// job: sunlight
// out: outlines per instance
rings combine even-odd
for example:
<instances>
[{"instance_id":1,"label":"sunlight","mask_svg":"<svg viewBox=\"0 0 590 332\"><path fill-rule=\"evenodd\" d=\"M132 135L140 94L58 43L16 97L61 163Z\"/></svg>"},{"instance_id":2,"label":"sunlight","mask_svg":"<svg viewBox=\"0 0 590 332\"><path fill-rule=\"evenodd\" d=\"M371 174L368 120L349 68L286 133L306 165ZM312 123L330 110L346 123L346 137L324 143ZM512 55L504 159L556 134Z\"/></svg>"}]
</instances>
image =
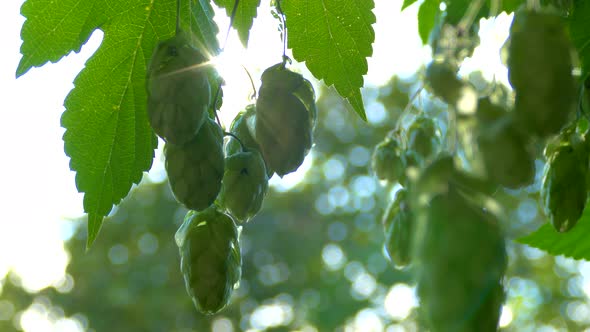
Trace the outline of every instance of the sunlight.
<instances>
[{"instance_id":1,"label":"sunlight","mask_svg":"<svg viewBox=\"0 0 590 332\"><path fill-rule=\"evenodd\" d=\"M390 289L385 298L384 307L389 316L396 320L403 320L408 317L412 310L414 308L418 306L418 300L415 292L415 288L409 286L405 284L396 284Z\"/></svg>"},{"instance_id":2,"label":"sunlight","mask_svg":"<svg viewBox=\"0 0 590 332\"><path fill-rule=\"evenodd\" d=\"M499 324L501 328L507 327L511 323L513 319L513 315L511 307L508 305L504 305L502 308Z\"/></svg>"}]
</instances>

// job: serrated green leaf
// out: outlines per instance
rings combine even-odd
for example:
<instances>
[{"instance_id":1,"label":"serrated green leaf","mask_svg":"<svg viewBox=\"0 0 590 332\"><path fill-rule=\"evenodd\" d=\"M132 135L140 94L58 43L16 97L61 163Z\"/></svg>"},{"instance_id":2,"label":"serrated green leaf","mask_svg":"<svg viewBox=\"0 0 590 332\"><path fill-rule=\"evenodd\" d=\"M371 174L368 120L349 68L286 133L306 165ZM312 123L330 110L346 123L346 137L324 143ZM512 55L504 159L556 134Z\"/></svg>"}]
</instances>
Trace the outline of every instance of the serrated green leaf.
<instances>
[{"instance_id":1,"label":"serrated green leaf","mask_svg":"<svg viewBox=\"0 0 590 332\"><path fill-rule=\"evenodd\" d=\"M76 184L79 192L85 192L83 204L88 216L88 247L93 243L99 231L105 215L126 196L134 183L139 183L144 172L151 168L157 140L147 121L145 80L147 63L157 42L175 35L176 1L134 0L105 3L93 0L52 0L27 0L22 9L27 19L22 30L23 45L21 49L23 56L16 73L20 76L33 66L39 66L49 61L56 61L72 50L77 51L93 31L100 27L104 32L104 38L100 47L74 81L74 87L65 100L66 111L62 114L61 123L66 130L64 137L65 152L70 158L70 168L76 172ZM191 0L182 11L181 26L188 31L192 31L193 43L207 49L206 53L215 54L219 51L216 35L218 30L213 20L213 11L208 0ZM55 25L58 32L53 31Z\"/></svg>"},{"instance_id":2,"label":"serrated green leaf","mask_svg":"<svg viewBox=\"0 0 590 332\"><path fill-rule=\"evenodd\" d=\"M234 17L233 26L238 32L241 41L245 48L247 47L249 36L249 32L252 26L254 18L257 16L257 9L260 4L260 0L240 0ZM226 9L227 16L231 16L236 0L214 0L215 4L220 7Z\"/></svg>"},{"instance_id":3,"label":"serrated green leaf","mask_svg":"<svg viewBox=\"0 0 590 332\"><path fill-rule=\"evenodd\" d=\"M217 38L219 30L214 18L214 10L210 3L210 0L181 0L181 28L185 31L191 31L192 45L200 50L202 50L205 55L212 57L219 54L220 48Z\"/></svg>"},{"instance_id":4,"label":"serrated green leaf","mask_svg":"<svg viewBox=\"0 0 590 332\"><path fill-rule=\"evenodd\" d=\"M416 0L404 0L404 1L401 8L402 11L408 7L418 1Z\"/></svg>"},{"instance_id":5,"label":"serrated green leaf","mask_svg":"<svg viewBox=\"0 0 590 332\"><path fill-rule=\"evenodd\" d=\"M569 23L570 34L572 41L578 52L582 65L582 78L587 78L590 74L590 1L577 0L574 3L573 11Z\"/></svg>"},{"instance_id":6,"label":"serrated green leaf","mask_svg":"<svg viewBox=\"0 0 590 332\"><path fill-rule=\"evenodd\" d=\"M418 11L418 28L419 34L424 45L426 45L428 42L430 34L434 27L436 23L436 17L439 11L440 0L427 0L423 2Z\"/></svg>"},{"instance_id":7,"label":"serrated green leaf","mask_svg":"<svg viewBox=\"0 0 590 332\"><path fill-rule=\"evenodd\" d=\"M16 76L19 77L35 66L41 66L49 61L56 62L72 51L79 52L83 44L87 41L94 30L106 20L105 15L98 15L95 8L103 5L102 1L63 0L59 1L28 0L24 2L21 8L21 14L28 18L23 25L21 32L22 43L21 48L22 58L16 71Z\"/></svg>"},{"instance_id":8,"label":"serrated green leaf","mask_svg":"<svg viewBox=\"0 0 590 332\"><path fill-rule=\"evenodd\" d=\"M587 205L584 213L574 228L565 233L558 233L550 223L546 223L536 231L528 235L517 240L517 242L531 246L545 251L555 256L562 255L576 259L581 259L590 260L590 241L587 240L590 235L590 209Z\"/></svg>"},{"instance_id":9,"label":"serrated green leaf","mask_svg":"<svg viewBox=\"0 0 590 332\"><path fill-rule=\"evenodd\" d=\"M362 119L367 120L360 90L363 85L363 75L367 74L368 66L366 58L372 55L372 46L375 36L372 26L376 19L372 11L374 4L374 0L291 0L282 2L282 8L287 18L288 45L292 49L294 58L298 61L305 62L307 67L316 78L321 79L328 85L334 85L339 94L347 100Z\"/></svg>"}]
</instances>

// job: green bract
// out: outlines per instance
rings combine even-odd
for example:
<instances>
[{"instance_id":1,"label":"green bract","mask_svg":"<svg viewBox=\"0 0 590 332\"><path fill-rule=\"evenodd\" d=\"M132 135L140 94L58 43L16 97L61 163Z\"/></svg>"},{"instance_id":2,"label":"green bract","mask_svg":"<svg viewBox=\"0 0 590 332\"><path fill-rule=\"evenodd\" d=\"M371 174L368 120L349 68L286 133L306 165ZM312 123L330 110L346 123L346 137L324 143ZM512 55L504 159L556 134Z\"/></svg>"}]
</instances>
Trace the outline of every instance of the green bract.
<instances>
[{"instance_id":1,"label":"green bract","mask_svg":"<svg viewBox=\"0 0 590 332\"><path fill-rule=\"evenodd\" d=\"M214 202L220 190L224 171L223 134L221 129L212 119L207 119L193 140L182 146L167 144L165 149L166 167L171 188L177 200L190 209L197 210L205 209Z\"/></svg>"},{"instance_id":2,"label":"green bract","mask_svg":"<svg viewBox=\"0 0 590 332\"><path fill-rule=\"evenodd\" d=\"M315 95L311 84L301 75L284 68L283 64L277 64L265 70L262 76L262 81L256 105L255 136L267 165L280 176L294 171L300 166L312 145L312 135L316 120Z\"/></svg>"},{"instance_id":3,"label":"green bract","mask_svg":"<svg viewBox=\"0 0 590 332\"><path fill-rule=\"evenodd\" d=\"M202 65L206 60L203 54L192 47L182 33L176 36L161 42L156 46L147 71L147 82L148 102L147 107L150 123L155 132L167 142L179 145L190 141L196 134L207 117L207 110L211 101L211 91L208 79L208 68Z\"/></svg>"},{"instance_id":4,"label":"green bract","mask_svg":"<svg viewBox=\"0 0 590 332\"><path fill-rule=\"evenodd\" d=\"M371 164L371 168L373 172L379 179L394 182L399 181L403 176L405 169L405 165L404 160L401 155L400 147L398 141L387 137L384 141L380 142L375 148L372 155Z\"/></svg>"},{"instance_id":5,"label":"green bract","mask_svg":"<svg viewBox=\"0 0 590 332\"><path fill-rule=\"evenodd\" d=\"M431 157L436 154L441 143L441 138L434 122L432 119L424 116L418 116L410 126L407 132L407 150L415 151L422 164Z\"/></svg>"},{"instance_id":6,"label":"green bract","mask_svg":"<svg viewBox=\"0 0 590 332\"><path fill-rule=\"evenodd\" d=\"M426 74L425 81L431 93L440 98L449 105L455 105L460 99L464 83L457 77L456 70L449 63L433 61L426 69Z\"/></svg>"},{"instance_id":7,"label":"green bract","mask_svg":"<svg viewBox=\"0 0 590 332\"><path fill-rule=\"evenodd\" d=\"M383 217L382 223L385 231L385 248L392 262L397 266L403 267L409 264L411 260L411 255L410 255L413 226L413 220L409 205L407 192L404 188L396 192L396 197L389 205Z\"/></svg>"},{"instance_id":8,"label":"green bract","mask_svg":"<svg viewBox=\"0 0 590 332\"><path fill-rule=\"evenodd\" d=\"M238 239L239 233L234 222L230 216L218 211L214 205L200 212L188 211L183 223L176 233L175 240L179 249L181 261L181 270L183 274L187 291L191 297L197 309L206 314L214 314L227 305L234 288L238 286L241 275L241 267L242 261Z\"/></svg>"},{"instance_id":9,"label":"green bract","mask_svg":"<svg viewBox=\"0 0 590 332\"><path fill-rule=\"evenodd\" d=\"M221 191L218 199L220 206L233 216L240 222L246 222L256 214L260 209L268 188L268 179L264 162L260 153L255 150L248 150L250 151L236 153L226 158L225 169Z\"/></svg>"},{"instance_id":10,"label":"green bract","mask_svg":"<svg viewBox=\"0 0 590 332\"><path fill-rule=\"evenodd\" d=\"M245 110L237 114L230 127L230 132L239 138L241 142L247 150L255 150L260 151L260 147L254 137L254 132L253 128L255 124L256 114L256 106L253 104L247 106ZM241 152L242 148L239 142L232 137L227 143L225 147L225 154L228 156ZM273 172L265 161L266 172L269 178L273 175L274 171Z\"/></svg>"},{"instance_id":11,"label":"green bract","mask_svg":"<svg viewBox=\"0 0 590 332\"><path fill-rule=\"evenodd\" d=\"M585 206L587 197L588 157L588 153L579 137L573 132L570 137L565 139L562 143L554 148L548 156L548 160L544 172L541 192L541 196L545 212L548 216L555 229L560 232L566 232L576 225L581 216Z\"/></svg>"},{"instance_id":12,"label":"green bract","mask_svg":"<svg viewBox=\"0 0 590 332\"><path fill-rule=\"evenodd\" d=\"M508 60L509 80L515 91L515 114L520 125L532 134L542 137L546 137L556 133L567 123L574 110L575 98L575 88L572 73L571 51L572 47L567 35L563 18L551 13L522 10L515 13L508 42Z\"/></svg>"},{"instance_id":13,"label":"green bract","mask_svg":"<svg viewBox=\"0 0 590 332\"><path fill-rule=\"evenodd\" d=\"M421 306L421 311L431 331L436 332L458 331L462 332L481 331L497 331L501 308L504 298L502 279L505 273L507 260L504 240L495 217L489 213L469 202L451 184L447 192L438 194L417 208L416 223L416 236L413 240L414 245L413 260L416 264L416 277Z\"/></svg>"}]
</instances>

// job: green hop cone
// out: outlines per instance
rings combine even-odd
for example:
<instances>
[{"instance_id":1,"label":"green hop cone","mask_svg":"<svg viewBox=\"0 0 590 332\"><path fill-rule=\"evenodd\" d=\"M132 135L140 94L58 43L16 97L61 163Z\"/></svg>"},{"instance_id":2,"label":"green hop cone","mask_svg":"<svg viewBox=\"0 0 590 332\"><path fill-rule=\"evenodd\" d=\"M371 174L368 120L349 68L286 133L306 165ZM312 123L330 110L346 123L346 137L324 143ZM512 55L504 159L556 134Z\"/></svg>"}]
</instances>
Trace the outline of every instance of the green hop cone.
<instances>
[{"instance_id":1,"label":"green hop cone","mask_svg":"<svg viewBox=\"0 0 590 332\"><path fill-rule=\"evenodd\" d=\"M221 191L218 200L220 206L237 219L237 221L245 223L255 215L260 210L264 198L268 189L268 179L264 162L260 153L255 150L250 150L234 154L226 158L225 169Z\"/></svg>"},{"instance_id":2,"label":"green hop cone","mask_svg":"<svg viewBox=\"0 0 590 332\"><path fill-rule=\"evenodd\" d=\"M466 332L479 331L488 332L497 331L501 308L504 298L502 279L505 273L507 261L505 243L496 218L491 214L469 202L450 185L448 192L435 195L428 203L420 205L417 211L413 255L413 260L416 265L417 292L420 299L420 310L432 332Z\"/></svg>"},{"instance_id":3,"label":"green hop cone","mask_svg":"<svg viewBox=\"0 0 590 332\"><path fill-rule=\"evenodd\" d=\"M462 94L462 90L465 85L463 81L458 78L454 67L447 63L434 61L426 67L426 74L425 81L427 87L432 94L442 99L446 103L450 105L456 105Z\"/></svg>"},{"instance_id":4,"label":"green hop cone","mask_svg":"<svg viewBox=\"0 0 590 332\"><path fill-rule=\"evenodd\" d=\"M544 171L543 180L541 191L541 197L544 209L552 224L557 231L562 232L566 232L575 226L581 216L585 206L587 198L587 191L586 184L588 180L588 153L581 140L574 132L571 138L563 141L561 145L554 147L548 158Z\"/></svg>"},{"instance_id":5,"label":"green hop cone","mask_svg":"<svg viewBox=\"0 0 590 332\"><path fill-rule=\"evenodd\" d=\"M242 262L239 243L239 232L231 217L217 210L214 204L201 212L189 211L186 216L183 223L174 236L179 249L181 261L181 271L184 277L186 288L196 307L201 312L207 314L213 314L224 308L228 303L233 290L238 287L241 276L241 266Z\"/></svg>"},{"instance_id":6,"label":"green hop cone","mask_svg":"<svg viewBox=\"0 0 590 332\"><path fill-rule=\"evenodd\" d=\"M412 232L413 225L412 214L409 208L407 190L401 189L396 193L396 197L389 205L383 217L382 223L385 231L385 248L392 262L399 267L403 267L410 264L411 258L410 252L411 248Z\"/></svg>"},{"instance_id":7,"label":"green hop cone","mask_svg":"<svg viewBox=\"0 0 590 332\"><path fill-rule=\"evenodd\" d=\"M256 114L256 109L254 104L252 104L247 106L245 111L238 113L232 122L230 128L230 132L238 138L247 150L255 150L260 151L260 147L254 137L255 132L254 132L253 128L255 124ZM225 151L227 157L237 153L242 152L242 147L238 141L232 138L227 143L225 146ZM268 177L271 178L274 172L270 169L269 165L265 163Z\"/></svg>"},{"instance_id":8,"label":"green hop cone","mask_svg":"<svg viewBox=\"0 0 590 332\"><path fill-rule=\"evenodd\" d=\"M148 97L147 110L150 123L155 132L167 142L179 145L186 143L193 139L207 117L207 110L211 101L211 90L208 78L208 68L200 65L206 61L204 55L190 45L182 33L161 42L156 46L147 70L147 87Z\"/></svg>"},{"instance_id":9,"label":"green hop cone","mask_svg":"<svg viewBox=\"0 0 590 332\"><path fill-rule=\"evenodd\" d=\"M441 136L437 129L434 121L430 118L423 116L418 116L410 126L407 132L407 149L410 150L415 151L421 162L422 165L430 158L437 154L441 141Z\"/></svg>"},{"instance_id":10,"label":"green hop cone","mask_svg":"<svg viewBox=\"0 0 590 332\"><path fill-rule=\"evenodd\" d=\"M166 157L166 168L171 188L177 200L191 210L202 210L210 206L215 200L221 188L221 184L224 171L223 134L221 129L212 119L207 119L193 140L182 146L167 144L164 152Z\"/></svg>"},{"instance_id":11,"label":"green hop cone","mask_svg":"<svg viewBox=\"0 0 590 332\"><path fill-rule=\"evenodd\" d=\"M575 83L572 73L571 51L572 47L566 31L563 18L558 15L550 13L521 10L516 13L510 29L510 36L507 43L509 80L515 92L515 114L519 124L530 133L542 137L547 137L558 132L569 120L574 110L576 94Z\"/></svg>"},{"instance_id":12,"label":"green hop cone","mask_svg":"<svg viewBox=\"0 0 590 332\"><path fill-rule=\"evenodd\" d=\"M534 158L528 149L526 139L519 133L514 125L511 117L507 115L497 119L490 123L480 123L481 128L478 133L477 142L482 155L486 172L489 179L494 182L505 187L514 189L529 185L533 183L535 176L535 167Z\"/></svg>"},{"instance_id":13,"label":"green hop cone","mask_svg":"<svg viewBox=\"0 0 590 332\"><path fill-rule=\"evenodd\" d=\"M399 144L397 140L387 137L384 141L380 142L375 148L372 155L371 164L371 169L377 178L391 182L397 182L403 177L405 170L405 166L404 159L402 158Z\"/></svg>"},{"instance_id":14,"label":"green hop cone","mask_svg":"<svg viewBox=\"0 0 590 332\"><path fill-rule=\"evenodd\" d=\"M314 92L310 83L301 75L284 68L282 64L277 64L265 70L262 76L262 82L256 105L255 132L255 139L259 143L261 152L268 166L280 176L293 172L301 165L312 144L312 137L317 115Z\"/></svg>"}]
</instances>

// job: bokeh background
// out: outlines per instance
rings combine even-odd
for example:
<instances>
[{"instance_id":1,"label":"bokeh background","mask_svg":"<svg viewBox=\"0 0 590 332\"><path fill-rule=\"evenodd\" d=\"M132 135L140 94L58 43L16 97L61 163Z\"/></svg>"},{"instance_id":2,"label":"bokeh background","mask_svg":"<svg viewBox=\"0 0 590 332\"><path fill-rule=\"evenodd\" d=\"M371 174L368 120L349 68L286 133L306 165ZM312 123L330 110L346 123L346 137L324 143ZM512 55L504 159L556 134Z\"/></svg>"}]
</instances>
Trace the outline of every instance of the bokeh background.
<instances>
[{"instance_id":1,"label":"bokeh background","mask_svg":"<svg viewBox=\"0 0 590 332\"><path fill-rule=\"evenodd\" d=\"M401 1L376 0L375 43L363 94L369 121L361 122L351 109L330 89L315 81L319 119L312 151L298 171L283 178L274 177L261 213L244 227L241 238L244 276L227 309L216 315L207 317L197 313L186 292L179 268L179 256L173 237L186 211L175 201L167 184L159 149L153 168L123 203L112 211L91 251L85 252L86 228L81 199L63 151L63 129L59 124L64 99L83 64L99 46L103 35L97 30L79 54L72 53L57 63L34 69L19 79L13 78L19 59L20 31L24 18L18 14L22 1L0 2L0 43L2 47L0 66L0 148L0 331L378 331L421 331L411 267L396 270L384 253L381 214L397 188L378 182L367 169L372 149L393 126L419 88L424 65L430 61L431 49L421 44L417 31L416 4L400 13ZM540 226L545 220L538 204L539 175L535 184L525 190L500 192L496 197L506 208L503 225L508 239L509 267L505 281L507 296L500 323L503 331L590 331L590 264L552 256L512 241ZM221 118L225 125L251 101L252 87L243 66L249 70L257 87L261 71L280 60L282 47L277 21L270 13L269 1L263 0L246 50L232 31L224 53L217 61L218 69L226 81ZM501 14L497 19L480 22L480 44L460 72L483 91L492 83L507 85L506 70L500 60L499 50L507 36L511 16ZM445 106L423 91L412 102L412 107L434 116L445 110ZM223 12L216 11L223 45L228 21ZM293 67L311 79L303 65L294 63ZM539 174L542 161L536 162Z\"/></svg>"}]
</instances>

